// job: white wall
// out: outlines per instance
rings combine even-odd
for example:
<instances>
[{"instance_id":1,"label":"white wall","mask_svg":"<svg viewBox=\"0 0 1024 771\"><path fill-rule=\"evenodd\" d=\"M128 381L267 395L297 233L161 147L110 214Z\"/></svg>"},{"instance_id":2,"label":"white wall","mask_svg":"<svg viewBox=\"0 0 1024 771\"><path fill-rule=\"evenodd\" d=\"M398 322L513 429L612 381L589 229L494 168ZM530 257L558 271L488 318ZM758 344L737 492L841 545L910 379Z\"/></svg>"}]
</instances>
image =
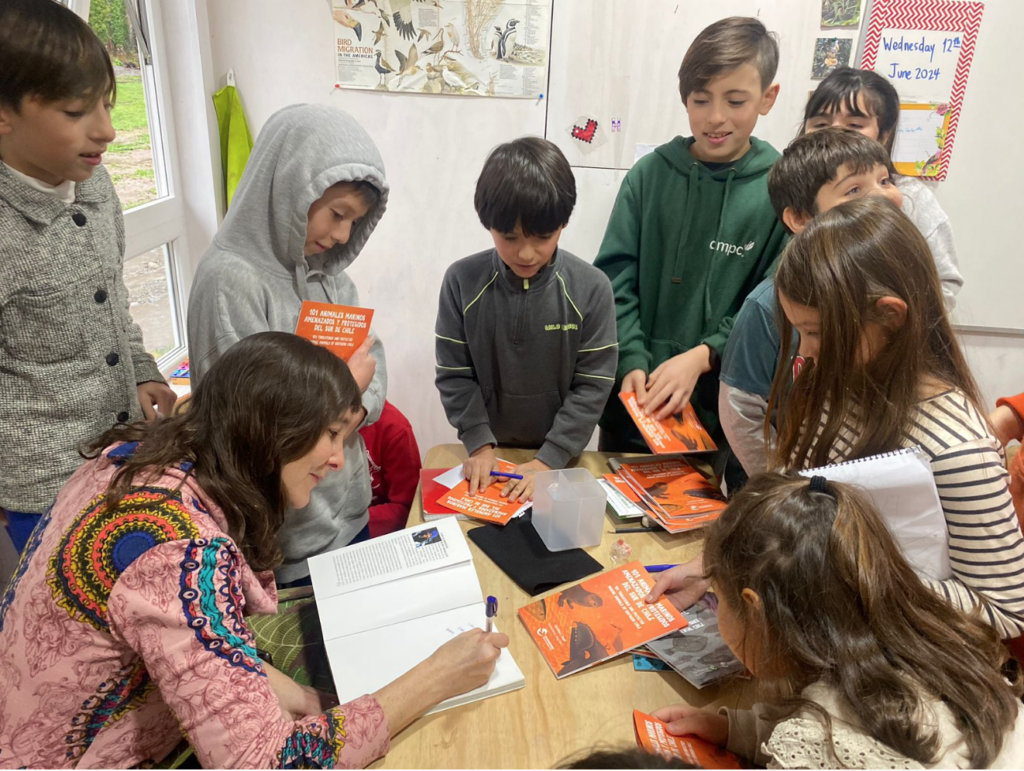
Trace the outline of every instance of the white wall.
<instances>
[{"instance_id":1,"label":"white wall","mask_svg":"<svg viewBox=\"0 0 1024 771\"><path fill-rule=\"evenodd\" d=\"M306 101L337 105L357 117L381 148L392 189L388 211L351 273L365 306L376 308L375 325L385 344L389 363L389 397L412 421L423 452L438 443L456 440L454 431L448 426L433 384L433 332L437 295L445 268L454 260L489 246L489 237L479 224L471 202L476 177L489 149L520 134L544 134L545 108L544 102L405 95L333 90L332 28L327 0L205 0L198 5L207 6L211 61L216 88L223 85L226 70L233 67L254 136L272 112L289 103ZM585 259L594 259L623 170L576 168L579 202L562 245ZM987 400L1024 389L1024 335L969 334L962 337ZM971 89L998 89L991 70L972 76ZM995 172L995 159L955 158L954 165L978 162ZM1004 240L1010 223L994 223L993 243ZM957 243L964 260L985 245ZM821 6L819 0L790 0L801 5ZM811 50L796 53L810 64ZM550 125L550 132L562 131L564 126ZM558 93L548 93L548 100L560 100ZM962 137L969 128L965 115ZM973 281L977 273L965 271Z\"/></svg>"},{"instance_id":2,"label":"white wall","mask_svg":"<svg viewBox=\"0 0 1024 771\"><path fill-rule=\"evenodd\" d=\"M253 135L276 109L295 102L314 102L334 105L352 113L374 138L383 156L391 189L387 213L350 273L359 289L361 304L375 309L374 325L384 343L388 361L389 399L411 419L423 452L441 442L456 441L454 430L447 424L434 384L434 324L438 294L445 269L454 260L491 246L490 238L476 217L472 202L476 178L488 152L497 144L524 134L544 135L544 102L387 94L334 89L333 33L329 2L317 0L215 0L208 5L212 60L218 86L223 85L226 69L233 68Z\"/></svg>"}]
</instances>

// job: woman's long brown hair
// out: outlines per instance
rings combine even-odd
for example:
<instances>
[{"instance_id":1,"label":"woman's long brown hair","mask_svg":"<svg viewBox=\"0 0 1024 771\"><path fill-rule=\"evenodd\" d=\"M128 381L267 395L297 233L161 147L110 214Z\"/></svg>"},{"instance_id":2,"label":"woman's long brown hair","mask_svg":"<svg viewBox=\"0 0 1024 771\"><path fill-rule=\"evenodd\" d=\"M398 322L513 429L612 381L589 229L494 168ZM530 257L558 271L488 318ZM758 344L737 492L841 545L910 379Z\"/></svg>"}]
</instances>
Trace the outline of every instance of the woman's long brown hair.
<instances>
[{"instance_id":1,"label":"woman's long brown hair","mask_svg":"<svg viewBox=\"0 0 1024 771\"><path fill-rule=\"evenodd\" d=\"M842 204L817 217L787 245L775 276L776 291L795 303L820 312L820 349L818 358L806 367L790 386L793 328L777 301L777 315L781 338L780 358L769 401L769 415L775 415L778 431L773 466L783 469L825 465L844 423L855 417L860 434L848 456L855 459L898 449L928 379L961 390L981 410L978 390L945 311L940 283L930 249L915 225L885 198L869 197ZM900 327L889 331L887 343L867 362L860 361L862 339L867 322L888 323L875 303L883 297L897 297L907 304L906 318ZM818 424L827 412L820 434L816 439Z\"/></svg>"},{"instance_id":2,"label":"woman's long brown hair","mask_svg":"<svg viewBox=\"0 0 1024 771\"><path fill-rule=\"evenodd\" d=\"M187 472L225 515L231 535L254 570L271 569L280 563L281 555L277 540L288 507L280 476L283 466L309 452L332 424L361 405L360 391L345 363L328 350L289 333L267 331L247 337L228 350L192 392L188 408L155 423L141 423L110 429L89 445L85 457L94 457L115 442L134 441L141 443L112 478L106 494L108 510L114 511L133 485L159 476L166 469L188 461L192 468Z\"/></svg>"},{"instance_id":3,"label":"woman's long brown hair","mask_svg":"<svg viewBox=\"0 0 1024 771\"><path fill-rule=\"evenodd\" d=\"M823 718L831 746L831 722L823 709L799 696L805 688L818 682L834 690L870 736L898 752L927 766L948 750L925 708L928 701L941 700L948 708L964 740L972 768L986 768L996 758L1017 717L1022 686L1018 675L1010 685L999 671L1009 656L994 629L978 617L956 609L922 582L903 557L877 511L863 495L850 486L829 482L825 492L812 491L807 478L768 472L751 478L710 529L704 548L704 568L719 595L738 616L748 633L758 634L761 686L781 718L806 709ZM760 609L750 608L740 595L745 587L753 590L761 600Z\"/></svg>"}]
</instances>

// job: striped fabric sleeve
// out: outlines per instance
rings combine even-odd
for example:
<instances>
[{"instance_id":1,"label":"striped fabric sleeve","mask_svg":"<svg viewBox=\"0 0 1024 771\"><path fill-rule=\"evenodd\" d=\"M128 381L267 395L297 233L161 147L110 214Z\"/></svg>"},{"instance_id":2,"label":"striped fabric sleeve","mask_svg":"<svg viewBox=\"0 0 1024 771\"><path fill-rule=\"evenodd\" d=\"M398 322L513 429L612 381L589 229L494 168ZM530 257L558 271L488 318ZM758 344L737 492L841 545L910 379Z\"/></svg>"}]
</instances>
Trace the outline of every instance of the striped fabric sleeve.
<instances>
[{"instance_id":1,"label":"striped fabric sleeve","mask_svg":"<svg viewBox=\"0 0 1024 771\"><path fill-rule=\"evenodd\" d=\"M954 445L934 456L931 465L948 528L950 557L954 578L939 582L931 581L932 586L958 608L970 610L981 604L984 614L1004 639L1024 634L1024 540L1014 509L1008 485L1009 476L994 438L984 437Z\"/></svg>"}]
</instances>

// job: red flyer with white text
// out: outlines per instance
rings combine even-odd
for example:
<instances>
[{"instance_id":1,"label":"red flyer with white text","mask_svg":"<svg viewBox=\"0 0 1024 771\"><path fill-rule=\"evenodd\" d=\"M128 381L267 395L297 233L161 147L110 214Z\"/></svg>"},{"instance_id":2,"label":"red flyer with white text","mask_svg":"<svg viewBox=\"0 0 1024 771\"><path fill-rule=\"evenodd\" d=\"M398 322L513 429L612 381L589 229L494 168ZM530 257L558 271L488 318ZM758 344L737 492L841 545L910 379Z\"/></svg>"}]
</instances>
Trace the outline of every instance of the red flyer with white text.
<instances>
[{"instance_id":1,"label":"red flyer with white text","mask_svg":"<svg viewBox=\"0 0 1024 771\"><path fill-rule=\"evenodd\" d=\"M650 605L645 600L655 582L638 560L601 574L519 609L519 617L558 679L609 659L686 626L686 618L664 598Z\"/></svg>"},{"instance_id":2,"label":"red flyer with white text","mask_svg":"<svg viewBox=\"0 0 1024 771\"><path fill-rule=\"evenodd\" d=\"M653 415L645 415L637 403L635 394L631 392L621 392L619 397L653 453L657 455L664 454L681 454L714 451L718 448L697 417L692 406L688 403L680 414L674 414L660 421L656 420Z\"/></svg>"},{"instance_id":3,"label":"red flyer with white text","mask_svg":"<svg viewBox=\"0 0 1024 771\"><path fill-rule=\"evenodd\" d=\"M469 494L469 481L464 480L438 498L437 503L444 507L482 521L503 525L510 521L523 506L523 504L501 497L500 493L509 480L504 478L492 477L493 481L486 489L484 493ZM499 471L512 473L516 465L499 459Z\"/></svg>"},{"instance_id":4,"label":"red flyer with white text","mask_svg":"<svg viewBox=\"0 0 1024 771\"><path fill-rule=\"evenodd\" d=\"M295 334L316 344L327 348L346 361L368 336L374 310L306 300L302 305Z\"/></svg>"},{"instance_id":5,"label":"red flyer with white text","mask_svg":"<svg viewBox=\"0 0 1024 771\"><path fill-rule=\"evenodd\" d=\"M667 758L677 758L696 767L706 769L740 769L744 767L739 757L721 747L692 735L676 736L668 733L667 724L638 710L633 710L634 726L638 745L651 754L657 754Z\"/></svg>"}]
</instances>

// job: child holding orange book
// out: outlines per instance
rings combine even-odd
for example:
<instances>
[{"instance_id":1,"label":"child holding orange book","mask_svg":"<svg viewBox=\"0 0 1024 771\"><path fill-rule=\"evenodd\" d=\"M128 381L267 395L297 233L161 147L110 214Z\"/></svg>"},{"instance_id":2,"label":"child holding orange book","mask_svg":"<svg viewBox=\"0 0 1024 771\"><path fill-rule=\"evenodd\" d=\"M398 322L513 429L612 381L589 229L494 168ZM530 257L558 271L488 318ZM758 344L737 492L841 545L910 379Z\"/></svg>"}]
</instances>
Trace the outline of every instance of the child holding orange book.
<instances>
[{"instance_id":1,"label":"child holding orange book","mask_svg":"<svg viewBox=\"0 0 1024 771\"><path fill-rule=\"evenodd\" d=\"M770 768L1016 768L1024 754L1024 716L1019 699L1023 688L1018 674L1009 683L1000 671L1007 656L995 630L976 615L963 612L929 589L911 569L875 508L856 488L815 478L762 474L752 478L708 532L703 563L717 594L719 628L723 639L772 696L749 711L724 708L716 714L681 704L653 712L676 735L693 734Z\"/></svg>"},{"instance_id":2,"label":"child holding orange book","mask_svg":"<svg viewBox=\"0 0 1024 771\"><path fill-rule=\"evenodd\" d=\"M618 348L611 286L605 274L557 245L576 203L576 182L568 161L553 142L528 136L499 146L489 155L477 183L474 202L481 224L489 231L495 247L455 262L447 269L441 291L435 329L436 383L446 415L469 454L463 468L472 493L483 492L492 482L491 472L500 470L495 450L498 445L537 448L535 458L514 468L520 479L502 480L502 494L512 501L532 501L535 472L563 468L586 448L613 385Z\"/></svg>"},{"instance_id":3,"label":"child holding orange book","mask_svg":"<svg viewBox=\"0 0 1024 771\"><path fill-rule=\"evenodd\" d=\"M389 189L381 156L369 135L348 113L322 105L304 104L285 107L271 116L261 130L230 209L213 242L197 267L189 303L188 331L191 377L197 386L213 365L239 340L261 331L296 332L304 300L359 308L358 290L346 271L361 252L385 211ZM279 534L285 562L275 571L280 584L309 583L308 557L369 538L370 475L362 437L356 432L346 440L344 469L319 483L308 505ZM346 361L362 392L360 428L379 420L386 395L387 377L383 345L372 331L363 343Z\"/></svg>"}]
</instances>

